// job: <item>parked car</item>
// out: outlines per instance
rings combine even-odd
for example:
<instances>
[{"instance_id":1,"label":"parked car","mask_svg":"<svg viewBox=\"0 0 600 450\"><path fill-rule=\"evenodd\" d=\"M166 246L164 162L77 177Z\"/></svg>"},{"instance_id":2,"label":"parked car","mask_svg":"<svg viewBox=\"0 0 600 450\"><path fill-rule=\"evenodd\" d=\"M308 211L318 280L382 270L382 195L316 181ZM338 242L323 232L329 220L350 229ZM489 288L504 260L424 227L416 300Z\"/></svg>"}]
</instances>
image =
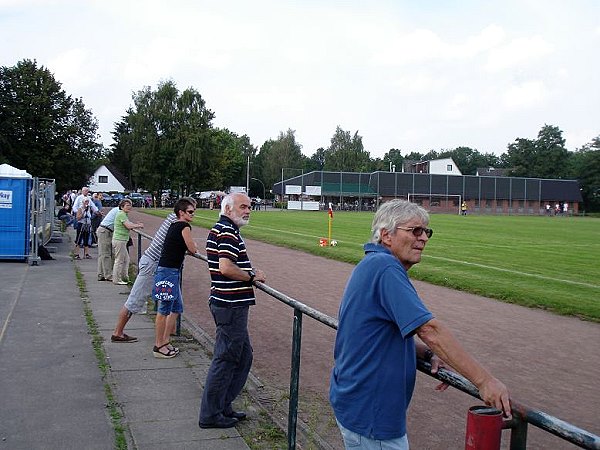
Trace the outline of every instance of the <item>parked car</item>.
<instances>
[{"instance_id":1,"label":"parked car","mask_svg":"<svg viewBox=\"0 0 600 450\"><path fill-rule=\"evenodd\" d=\"M116 192L118 193L113 193L111 194L114 202L114 206L118 206L118 205L123 198L125 198L123 194Z\"/></svg>"},{"instance_id":2,"label":"parked car","mask_svg":"<svg viewBox=\"0 0 600 450\"><path fill-rule=\"evenodd\" d=\"M107 193L101 193L102 197L102 205L105 207L109 207L116 206L115 203L115 201L111 195Z\"/></svg>"},{"instance_id":3,"label":"parked car","mask_svg":"<svg viewBox=\"0 0 600 450\"><path fill-rule=\"evenodd\" d=\"M142 194L136 192L132 192L125 197L129 198L132 202L133 206L139 207L143 207L144 205L144 198Z\"/></svg>"}]
</instances>

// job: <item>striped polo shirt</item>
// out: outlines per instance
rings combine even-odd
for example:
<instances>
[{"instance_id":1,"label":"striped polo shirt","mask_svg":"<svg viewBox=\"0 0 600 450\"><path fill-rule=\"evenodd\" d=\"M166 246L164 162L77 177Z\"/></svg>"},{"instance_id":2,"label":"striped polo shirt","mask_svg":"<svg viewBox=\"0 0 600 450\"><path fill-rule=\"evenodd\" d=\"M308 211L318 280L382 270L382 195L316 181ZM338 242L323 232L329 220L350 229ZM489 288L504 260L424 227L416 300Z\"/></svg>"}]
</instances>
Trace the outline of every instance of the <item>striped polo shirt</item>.
<instances>
[{"instance_id":1,"label":"striped polo shirt","mask_svg":"<svg viewBox=\"0 0 600 450\"><path fill-rule=\"evenodd\" d=\"M144 254L151 259L156 262L160 260L162 249L164 245L165 238L170 227L170 225L178 220L176 213L170 213L163 222L155 234L149 246L146 250Z\"/></svg>"},{"instance_id":2,"label":"striped polo shirt","mask_svg":"<svg viewBox=\"0 0 600 450\"><path fill-rule=\"evenodd\" d=\"M219 271L219 258L226 258L232 261L242 270L250 271L252 266L247 254L245 243L236 224L231 221L227 216L221 215L219 220L210 231L207 239L206 250L211 281L210 303L216 306L225 307L242 307L256 304L253 287L248 281L237 281L226 277Z\"/></svg>"}]
</instances>

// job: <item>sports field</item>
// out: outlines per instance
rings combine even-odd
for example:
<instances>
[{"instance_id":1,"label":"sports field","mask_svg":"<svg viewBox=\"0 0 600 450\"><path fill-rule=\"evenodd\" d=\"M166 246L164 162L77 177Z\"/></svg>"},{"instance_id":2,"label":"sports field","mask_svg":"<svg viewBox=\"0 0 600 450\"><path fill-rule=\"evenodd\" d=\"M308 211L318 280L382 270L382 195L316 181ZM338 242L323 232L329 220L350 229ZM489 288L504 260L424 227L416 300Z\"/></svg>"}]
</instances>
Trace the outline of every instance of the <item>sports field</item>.
<instances>
[{"instance_id":1,"label":"sports field","mask_svg":"<svg viewBox=\"0 0 600 450\"><path fill-rule=\"evenodd\" d=\"M411 269L411 277L417 279L522 305L548 309L560 314L573 315L600 323L600 218L557 217L448 215L431 215L430 227L434 229L434 234L427 245L421 263ZM334 213L332 237L339 243L336 247L319 248L319 238L328 236L328 216L326 212L272 211L252 211L251 223L242 230L245 237L305 251L314 254L355 264L363 257L362 245L369 240L373 213L339 212ZM218 211L198 209L193 224L207 228L211 227L218 217ZM165 217L168 210L156 210L151 212Z\"/></svg>"}]
</instances>

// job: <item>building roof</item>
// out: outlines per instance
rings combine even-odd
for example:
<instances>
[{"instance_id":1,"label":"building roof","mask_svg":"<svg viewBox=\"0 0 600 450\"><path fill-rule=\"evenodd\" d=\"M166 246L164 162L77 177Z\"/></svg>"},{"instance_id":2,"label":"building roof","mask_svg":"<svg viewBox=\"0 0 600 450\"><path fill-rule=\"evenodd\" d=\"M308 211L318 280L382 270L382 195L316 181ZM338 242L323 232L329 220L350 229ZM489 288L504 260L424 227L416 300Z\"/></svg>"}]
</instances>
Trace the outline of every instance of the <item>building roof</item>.
<instances>
[{"instance_id":1,"label":"building roof","mask_svg":"<svg viewBox=\"0 0 600 450\"><path fill-rule=\"evenodd\" d=\"M105 166L113 175L116 178L126 191L132 191L134 190L133 186L125 176L119 171L115 165L111 164L106 164Z\"/></svg>"},{"instance_id":2,"label":"building roof","mask_svg":"<svg viewBox=\"0 0 600 450\"><path fill-rule=\"evenodd\" d=\"M510 169L498 168L488 167L484 167L482 168L477 168L476 173L477 176L487 176L504 177L508 176L508 173Z\"/></svg>"}]
</instances>

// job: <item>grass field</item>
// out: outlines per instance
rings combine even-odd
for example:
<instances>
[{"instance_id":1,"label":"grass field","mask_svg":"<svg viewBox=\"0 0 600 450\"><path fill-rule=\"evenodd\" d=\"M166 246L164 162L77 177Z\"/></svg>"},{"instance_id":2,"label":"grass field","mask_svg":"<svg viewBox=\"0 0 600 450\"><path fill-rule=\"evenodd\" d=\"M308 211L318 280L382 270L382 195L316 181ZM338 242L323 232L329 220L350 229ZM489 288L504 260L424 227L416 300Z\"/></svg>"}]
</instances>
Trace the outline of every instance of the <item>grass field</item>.
<instances>
[{"instance_id":1,"label":"grass field","mask_svg":"<svg viewBox=\"0 0 600 450\"><path fill-rule=\"evenodd\" d=\"M410 272L412 278L526 306L544 308L560 314L573 315L589 320L600 322L600 218L578 218L514 216L439 215L431 215L430 227L434 229L434 235L427 245L421 263L413 267ZM327 237L328 225L326 212L275 211L253 211L251 223L242 230L245 237L305 251L314 254L355 264L363 257L362 245L369 240L373 213L335 212L332 237L338 241L338 247L318 247L319 237ZM210 228L218 217L218 212L198 209L194 225ZM168 211L155 210L155 214L166 216Z\"/></svg>"}]
</instances>

